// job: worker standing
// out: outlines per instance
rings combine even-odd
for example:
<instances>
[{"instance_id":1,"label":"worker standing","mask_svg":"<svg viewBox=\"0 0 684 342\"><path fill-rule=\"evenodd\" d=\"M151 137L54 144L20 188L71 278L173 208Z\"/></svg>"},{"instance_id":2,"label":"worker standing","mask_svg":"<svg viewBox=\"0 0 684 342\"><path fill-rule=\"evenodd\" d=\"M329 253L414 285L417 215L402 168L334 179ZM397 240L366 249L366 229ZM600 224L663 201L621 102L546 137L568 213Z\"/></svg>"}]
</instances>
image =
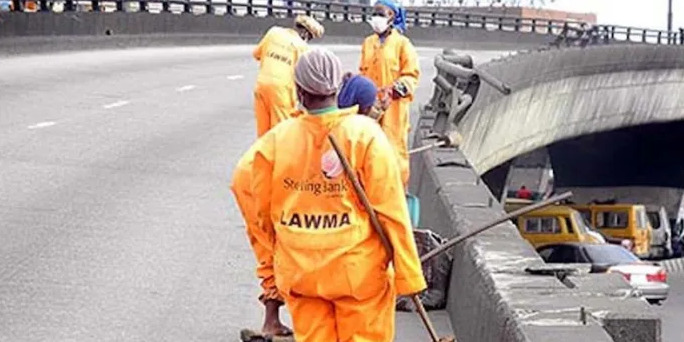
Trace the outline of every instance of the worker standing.
<instances>
[{"instance_id":1,"label":"worker standing","mask_svg":"<svg viewBox=\"0 0 684 342\"><path fill-rule=\"evenodd\" d=\"M327 49L314 49L303 55L295 66L296 91L307 114L283 122L263 135L254 157L251 182L258 217L257 230L270 237L264 240L273 251L273 272L276 284L292 316L295 339L299 342L344 341L366 341L389 342L394 338L395 295L408 295L424 290L426 286L411 228L398 167L390 143L378 124L368 117L356 114L356 108L338 109L335 96L342 78L340 60ZM363 209L350 182L345 176L341 162L328 139L329 134L337 139L361 181L393 247L393 254L389 255L370 223L369 214Z\"/></svg>"},{"instance_id":2,"label":"worker standing","mask_svg":"<svg viewBox=\"0 0 684 342\"><path fill-rule=\"evenodd\" d=\"M257 136L259 137L280 122L290 117L296 109L297 101L293 76L294 68L298 59L308 48L307 42L315 38L321 38L325 32L323 26L312 17L300 15L295 18L294 28L287 28L276 26L270 28L258 44L253 52L253 56L260 64L256 87L254 91L255 101L254 105L257 128Z\"/></svg>"},{"instance_id":3,"label":"worker standing","mask_svg":"<svg viewBox=\"0 0 684 342\"><path fill-rule=\"evenodd\" d=\"M251 193L251 175L252 165L255 153L259 147L261 140L257 140L240 159L235 167L231 181L231 189L245 222L246 232L258 264L256 271L257 277L261 279L262 292L258 298L265 308L265 315L261 333L267 336L292 336L292 331L280 321L279 311L284 302L276 287L273 273L272 260L273 253L272 246L272 241L268 241L269 235L263 233L257 229L257 218L254 206L254 199Z\"/></svg>"},{"instance_id":4,"label":"worker standing","mask_svg":"<svg viewBox=\"0 0 684 342\"><path fill-rule=\"evenodd\" d=\"M410 107L417 86L420 73L417 54L414 47L408 38L402 34L406 31L406 11L392 0L380 0L375 3L370 23L375 33L365 39L362 46L360 69L361 74L370 78L380 88L381 92L390 94L393 100L380 123L399 156L402 182L406 189L408 185L409 173L408 137L410 129Z\"/></svg>"}]
</instances>

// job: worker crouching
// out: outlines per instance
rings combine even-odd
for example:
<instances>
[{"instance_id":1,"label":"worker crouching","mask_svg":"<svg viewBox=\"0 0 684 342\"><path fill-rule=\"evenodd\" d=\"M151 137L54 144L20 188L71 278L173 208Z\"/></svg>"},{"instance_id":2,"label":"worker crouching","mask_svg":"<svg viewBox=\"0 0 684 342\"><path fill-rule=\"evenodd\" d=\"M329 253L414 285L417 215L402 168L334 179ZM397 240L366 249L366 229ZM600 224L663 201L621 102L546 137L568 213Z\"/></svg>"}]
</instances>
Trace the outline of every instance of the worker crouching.
<instances>
[{"instance_id":1,"label":"worker crouching","mask_svg":"<svg viewBox=\"0 0 684 342\"><path fill-rule=\"evenodd\" d=\"M358 114L365 115L377 121L381 120L385 110L391 105L391 98L388 96L378 96L378 90L373 81L366 77L361 75L354 75L348 72L344 77L338 96L338 106L341 108L357 107Z\"/></svg>"},{"instance_id":2,"label":"worker crouching","mask_svg":"<svg viewBox=\"0 0 684 342\"><path fill-rule=\"evenodd\" d=\"M398 165L391 145L380 127L372 118L356 114L357 108L339 109L336 100L337 90L342 78L340 60L327 49L316 49L302 55L295 68L296 93L307 114L280 123L261 138L254 157L251 182L257 215L257 229L270 237L261 240L272 245L263 249L273 251L273 271L276 285L292 316L295 339L300 342L343 341L394 341L395 296L417 293L426 288L411 227ZM393 247L393 255L389 255L370 223L369 218L344 173L342 165L328 139L329 134L336 138L360 179Z\"/></svg>"}]
</instances>

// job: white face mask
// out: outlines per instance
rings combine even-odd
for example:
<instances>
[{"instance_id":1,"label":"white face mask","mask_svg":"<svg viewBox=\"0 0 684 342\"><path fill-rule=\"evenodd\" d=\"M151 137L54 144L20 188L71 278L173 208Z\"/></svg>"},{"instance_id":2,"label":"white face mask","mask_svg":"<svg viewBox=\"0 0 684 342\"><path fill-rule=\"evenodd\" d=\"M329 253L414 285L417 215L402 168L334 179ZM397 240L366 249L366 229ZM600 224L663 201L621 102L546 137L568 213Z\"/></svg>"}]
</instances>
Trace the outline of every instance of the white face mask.
<instances>
[{"instance_id":1,"label":"white face mask","mask_svg":"<svg viewBox=\"0 0 684 342\"><path fill-rule=\"evenodd\" d=\"M382 33L386 31L389 27L389 18L374 15L371 18L370 24L375 33Z\"/></svg>"}]
</instances>

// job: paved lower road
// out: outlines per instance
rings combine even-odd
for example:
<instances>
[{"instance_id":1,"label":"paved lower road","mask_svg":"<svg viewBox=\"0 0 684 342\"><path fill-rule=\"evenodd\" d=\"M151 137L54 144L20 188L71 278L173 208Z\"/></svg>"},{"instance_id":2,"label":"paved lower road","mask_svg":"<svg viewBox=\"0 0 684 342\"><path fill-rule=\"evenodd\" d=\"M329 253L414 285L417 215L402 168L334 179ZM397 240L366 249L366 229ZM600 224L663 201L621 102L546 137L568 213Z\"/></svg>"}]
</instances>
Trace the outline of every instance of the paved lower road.
<instances>
[{"instance_id":1,"label":"paved lower road","mask_svg":"<svg viewBox=\"0 0 684 342\"><path fill-rule=\"evenodd\" d=\"M670 292L667 300L663 302L662 306L654 306L655 310L661 314L662 322L663 342L680 342L684 340L684 332L682 329L682 322L684 318L684 273L675 273L669 274L668 281L670 288Z\"/></svg>"},{"instance_id":2,"label":"paved lower road","mask_svg":"<svg viewBox=\"0 0 684 342\"><path fill-rule=\"evenodd\" d=\"M239 328L260 324L262 309L255 299L259 289L252 270L254 261L244 234L242 222L227 186L232 167L256 136L252 108L252 91L257 65L250 59L251 46L226 46L89 52L2 59L0 69L0 341L235 341ZM431 92L432 58L438 50L420 49L421 63L425 73L418 98L424 101ZM355 70L358 58L357 47L333 47L349 70ZM482 60L497 56L496 52L476 54Z\"/></svg>"}]
</instances>

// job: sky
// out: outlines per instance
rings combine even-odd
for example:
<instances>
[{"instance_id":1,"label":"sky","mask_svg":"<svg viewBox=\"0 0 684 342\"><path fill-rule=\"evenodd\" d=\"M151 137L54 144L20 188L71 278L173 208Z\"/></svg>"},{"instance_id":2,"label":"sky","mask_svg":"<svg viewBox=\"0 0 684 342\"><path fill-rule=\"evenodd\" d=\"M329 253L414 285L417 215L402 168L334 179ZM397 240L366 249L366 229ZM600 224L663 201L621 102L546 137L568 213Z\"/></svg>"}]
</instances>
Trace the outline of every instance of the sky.
<instances>
[{"instance_id":1,"label":"sky","mask_svg":"<svg viewBox=\"0 0 684 342\"><path fill-rule=\"evenodd\" d=\"M546 0L546 4L541 7L567 11L587 13L588 12L597 14L597 19L599 24L608 24L646 28L666 30L667 24L668 0L554 0L553 2ZM676 31L680 27L684 27L684 0L672 0L673 4L673 29Z\"/></svg>"}]
</instances>

